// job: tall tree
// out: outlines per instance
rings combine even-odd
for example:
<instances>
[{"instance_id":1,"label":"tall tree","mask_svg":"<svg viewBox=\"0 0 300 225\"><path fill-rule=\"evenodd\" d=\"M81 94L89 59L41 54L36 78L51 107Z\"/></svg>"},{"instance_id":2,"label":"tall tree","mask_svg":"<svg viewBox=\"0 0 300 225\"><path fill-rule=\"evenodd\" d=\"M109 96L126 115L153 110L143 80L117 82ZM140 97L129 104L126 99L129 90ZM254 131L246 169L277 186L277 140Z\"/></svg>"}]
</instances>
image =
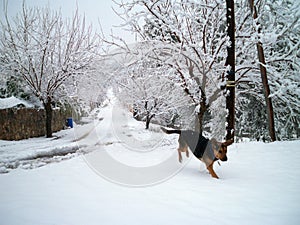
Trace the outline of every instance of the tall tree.
<instances>
[{"instance_id":1,"label":"tall tree","mask_svg":"<svg viewBox=\"0 0 300 225\"><path fill-rule=\"evenodd\" d=\"M27 8L24 2L22 10L12 21L8 16L7 9L5 13L5 20L1 25L1 36L0 45L2 56L1 62L5 72L11 75L21 77L26 83L33 93L42 103L46 112L46 137L52 137L52 126L51 126L53 106L57 100L63 97L61 94L64 86L70 79L82 74L89 69L89 67L95 57L95 52L99 46L95 35L93 35L91 27L87 27L85 23L85 19L80 17L77 11L71 19L67 20L63 19L61 13L52 11L48 8Z\"/></svg>"},{"instance_id":2,"label":"tall tree","mask_svg":"<svg viewBox=\"0 0 300 225\"><path fill-rule=\"evenodd\" d=\"M225 139L227 140L234 139L235 121L235 19L234 0L226 0L226 5L227 11L226 15L228 28L227 27L227 31L229 38L230 42L230 46L227 47L227 55L226 64L225 64L228 68L226 79L226 108L228 111L226 119L227 124L226 127L226 135Z\"/></svg>"},{"instance_id":3,"label":"tall tree","mask_svg":"<svg viewBox=\"0 0 300 225\"><path fill-rule=\"evenodd\" d=\"M269 88L267 73L265 56L263 47L262 43L259 39L256 44L257 48L257 50L260 66L261 78L263 86L263 90L265 98L266 105L266 109L268 117L269 133L272 141L276 141L275 129L274 120L274 112L273 107L272 100L270 96L270 86ZM249 0L250 7L252 15L254 20L257 20L258 16L258 13L256 7L254 3L254 0ZM258 22L256 24L258 28L257 31L259 35L261 32Z\"/></svg>"}]
</instances>

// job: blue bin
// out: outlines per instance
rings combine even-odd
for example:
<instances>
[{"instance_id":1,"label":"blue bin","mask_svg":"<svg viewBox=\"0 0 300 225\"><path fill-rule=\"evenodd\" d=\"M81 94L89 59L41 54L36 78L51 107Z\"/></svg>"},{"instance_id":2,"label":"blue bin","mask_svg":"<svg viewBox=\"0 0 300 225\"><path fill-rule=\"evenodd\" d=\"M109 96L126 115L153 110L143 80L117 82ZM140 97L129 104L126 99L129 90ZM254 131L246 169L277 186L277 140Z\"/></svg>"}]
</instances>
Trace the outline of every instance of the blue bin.
<instances>
[{"instance_id":1,"label":"blue bin","mask_svg":"<svg viewBox=\"0 0 300 225\"><path fill-rule=\"evenodd\" d=\"M71 118L67 118L66 123L67 123L67 127L73 128L73 119Z\"/></svg>"}]
</instances>

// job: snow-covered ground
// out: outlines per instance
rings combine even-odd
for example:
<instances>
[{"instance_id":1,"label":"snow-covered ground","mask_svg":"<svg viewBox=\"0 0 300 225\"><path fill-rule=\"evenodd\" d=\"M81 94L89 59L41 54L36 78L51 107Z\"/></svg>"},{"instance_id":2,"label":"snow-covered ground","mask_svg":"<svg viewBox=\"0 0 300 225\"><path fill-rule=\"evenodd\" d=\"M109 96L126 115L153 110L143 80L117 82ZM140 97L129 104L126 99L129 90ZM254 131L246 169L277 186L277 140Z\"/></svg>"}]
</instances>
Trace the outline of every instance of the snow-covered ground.
<instances>
[{"instance_id":1,"label":"snow-covered ground","mask_svg":"<svg viewBox=\"0 0 300 225\"><path fill-rule=\"evenodd\" d=\"M220 176L219 180L211 178L201 162L192 156L181 165L177 159L177 136L163 134L155 125L148 131L144 130L144 124L132 120L125 111L113 104L102 109L87 125L76 125L74 129L65 130L55 134L53 139L37 138L19 141L0 141L0 225L65 224L99 224L103 225L124 224L211 224L273 224L300 224L300 218L300 141L267 143L253 142L233 144L228 151L229 161L215 165L215 171Z\"/></svg>"}]
</instances>

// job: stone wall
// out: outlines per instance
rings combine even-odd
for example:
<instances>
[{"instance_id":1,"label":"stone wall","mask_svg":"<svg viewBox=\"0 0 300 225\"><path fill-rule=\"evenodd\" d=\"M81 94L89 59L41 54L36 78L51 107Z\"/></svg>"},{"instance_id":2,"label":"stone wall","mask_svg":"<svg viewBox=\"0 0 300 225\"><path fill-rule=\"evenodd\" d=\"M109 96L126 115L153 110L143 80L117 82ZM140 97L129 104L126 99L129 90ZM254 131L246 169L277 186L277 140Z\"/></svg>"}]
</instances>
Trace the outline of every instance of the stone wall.
<instances>
[{"instance_id":1,"label":"stone wall","mask_svg":"<svg viewBox=\"0 0 300 225\"><path fill-rule=\"evenodd\" d=\"M7 109L0 109L0 139L5 140L17 140L26 139L31 137L35 137L44 136L46 133L45 124L46 122L45 117L46 117L44 109L21 108L17 109L18 108L11 108ZM66 119L65 113L59 110L54 110L53 115L52 128L54 132L61 130L65 127L65 123Z\"/></svg>"}]
</instances>

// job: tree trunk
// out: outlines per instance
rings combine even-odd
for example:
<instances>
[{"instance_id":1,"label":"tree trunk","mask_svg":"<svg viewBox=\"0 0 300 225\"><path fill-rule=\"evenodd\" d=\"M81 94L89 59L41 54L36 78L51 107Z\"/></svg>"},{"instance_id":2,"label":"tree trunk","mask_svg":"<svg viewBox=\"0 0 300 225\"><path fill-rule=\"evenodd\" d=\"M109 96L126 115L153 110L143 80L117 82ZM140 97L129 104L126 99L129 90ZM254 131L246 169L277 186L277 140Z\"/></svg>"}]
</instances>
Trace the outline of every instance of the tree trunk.
<instances>
[{"instance_id":1,"label":"tree trunk","mask_svg":"<svg viewBox=\"0 0 300 225\"><path fill-rule=\"evenodd\" d=\"M227 57L225 65L230 67L229 68L228 72L227 70L226 83L226 107L227 111L226 122L226 135L225 139L227 140L234 139L235 123L235 23L234 4L234 0L226 0L227 13L226 13L228 28L227 32L230 40L231 45L227 48Z\"/></svg>"},{"instance_id":2,"label":"tree trunk","mask_svg":"<svg viewBox=\"0 0 300 225\"><path fill-rule=\"evenodd\" d=\"M155 116L153 113L151 116L147 115L146 118L146 129L149 129L149 127L151 119L155 117Z\"/></svg>"},{"instance_id":3,"label":"tree trunk","mask_svg":"<svg viewBox=\"0 0 300 225\"><path fill-rule=\"evenodd\" d=\"M196 120L197 119L196 127L196 131L198 131L201 135L203 131L203 125L204 113L206 113L202 110L201 109L200 112L198 112Z\"/></svg>"},{"instance_id":4,"label":"tree trunk","mask_svg":"<svg viewBox=\"0 0 300 225\"><path fill-rule=\"evenodd\" d=\"M48 99L46 103L44 103L44 106L46 114L46 137L48 138L52 137L52 119L53 111L51 103L51 100Z\"/></svg>"},{"instance_id":5,"label":"tree trunk","mask_svg":"<svg viewBox=\"0 0 300 225\"><path fill-rule=\"evenodd\" d=\"M271 139L271 141L276 141L275 129L274 120L274 114L271 97L269 97L270 93L270 90L268 82L267 74L264 52L262 45L262 44L259 40L257 44L258 59L259 57L260 67L261 77L262 81L264 94L266 103L266 108L268 119L269 132ZM253 19L257 19L258 16L256 8L254 5L254 0L249 0L251 10L253 15ZM260 29L259 31L258 29L258 33L261 33Z\"/></svg>"},{"instance_id":6,"label":"tree trunk","mask_svg":"<svg viewBox=\"0 0 300 225\"><path fill-rule=\"evenodd\" d=\"M195 130L197 131L201 134L202 134L203 128L203 123L205 112L207 111L208 105L206 103L206 97L203 92L201 98L199 113L198 111L197 116L196 126Z\"/></svg>"},{"instance_id":7,"label":"tree trunk","mask_svg":"<svg viewBox=\"0 0 300 225\"><path fill-rule=\"evenodd\" d=\"M262 46L263 45L259 42L257 45L258 54L259 58L260 64L261 77L263 85L265 99L266 103L266 107L268 119L269 133L272 141L276 141L275 129L274 122L274 114L272 102L271 98L269 97L270 93L270 89L268 83L266 66L265 68L264 64L265 66L265 61L264 52Z\"/></svg>"}]
</instances>

